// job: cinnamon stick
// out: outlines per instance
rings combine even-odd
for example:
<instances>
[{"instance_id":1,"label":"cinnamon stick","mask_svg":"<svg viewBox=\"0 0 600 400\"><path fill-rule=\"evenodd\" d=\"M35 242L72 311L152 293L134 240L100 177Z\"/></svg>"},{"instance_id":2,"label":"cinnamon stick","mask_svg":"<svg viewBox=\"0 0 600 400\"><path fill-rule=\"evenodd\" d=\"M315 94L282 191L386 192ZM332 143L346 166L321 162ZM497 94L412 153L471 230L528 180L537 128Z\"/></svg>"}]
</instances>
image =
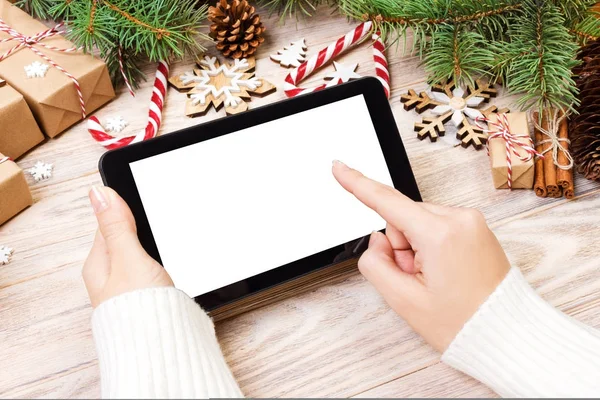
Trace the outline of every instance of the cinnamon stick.
<instances>
[{"instance_id":1,"label":"cinnamon stick","mask_svg":"<svg viewBox=\"0 0 600 400\"><path fill-rule=\"evenodd\" d=\"M571 199L574 197L574 187L573 168L566 170L558 168L557 177L557 184L564 189L564 194L566 198ZM568 122L566 118L561 121L559 129L558 137L562 139L568 139ZM565 152L559 150L557 160L560 165L567 165L569 161L566 156ZM560 141L561 146L567 151L569 151L569 146L567 141Z\"/></svg>"},{"instance_id":2,"label":"cinnamon stick","mask_svg":"<svg viewBox=\"0 0 600 400\"><path fill-rule=\"evenodd\" d=\"M535 162L534 187L535 192L538 197L547 197L548 193L546 187L544 173L544 161L540 156ZM536 147L535 147L537 152L540 153L542 152L542 145L538 144L543 140L543 136L541 132L535 127L534 131ZM539 124L539 114L536 112L533 117L536 123Z\"/></svg>"},{"instance_id":3,"label":"cinnamon stick","mask_svg":"<svg viewBox=\"0 0 600 400\"><path fill-rule=\"evenodd\" d=\"M559 187L557 181L557 168L554 162L551 149L545 153L545 155L543 162L544 168L544 175L547 192L554 194L557 192ZM547 110L543 113L541 126L543 130L547 131L549 126L549 120L552 116L550 110ZM552 148L552 142L548 142L542 145L542 152ZM545 134L542 139L547 140L548 138Z\"/></svg>"},{"instance_id":4,"label":"cinnamon stick","mask_svg":"<svg viewBox=\"0 0 600 400\"><path fill-rule=\"evenodd\" d=\"M555 192L554 191L551 197L555 198L559 198L563 197L563 191L562 187L559 186Z\"/></svg>"}]
</instances>

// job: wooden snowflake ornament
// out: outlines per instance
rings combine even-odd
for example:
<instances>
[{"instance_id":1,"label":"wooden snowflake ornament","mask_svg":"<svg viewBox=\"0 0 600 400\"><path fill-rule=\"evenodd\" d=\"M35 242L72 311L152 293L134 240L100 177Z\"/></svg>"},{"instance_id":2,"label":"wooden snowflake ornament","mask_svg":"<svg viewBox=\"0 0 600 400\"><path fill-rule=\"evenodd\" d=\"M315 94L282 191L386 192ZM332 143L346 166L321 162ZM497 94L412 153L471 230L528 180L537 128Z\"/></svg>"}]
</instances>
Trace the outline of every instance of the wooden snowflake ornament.
<instances>
[{"instance_id":1,"label":"wooden snowflake ornament","mask_svg":"<svg viewBox=\"0 0 600 400\"><path fill-rule=\"evenodd\" d=\"M235 59L232 64L225 62L221 64L216 57L206 56L198 62L199 68L181 75L170 78L169 83L179 91L187 91L189 99L186 103L186 115L192 117L204 115L212 105L217 110L224 105L226 113L230 115L242 112L248 109L247 101L251 100L250 95L263 96L273 93L276 89L274 85L263 79L254 77L255 58L241 59Z\"/></svg>"},{"instance_id":2,"label":"wooden snowflake ornament","mask_svg":"<svg viewBox=\"0 0 600 400\"><path fill-rule=\"evenodd\" d=\"M487 140L487 134L474 123L475 119L484 117L490 113L497 111L497 107L491 107L486 110L480 110L481 105L497 95L497 90L491 85L481 80L477 80L474 86L469 85L466 91L459 87L455 86L453 82L443 85L436 85L431 88L431 93L422 92L418 94L411 88L406 95L401 96L401 101L404 105L405 110L415 109L419 114L431 108L432 117L424 117L421 122L415 123L415 129L418 138L422 140L429 137L432 142L437 141L438 137L446 135L445 124L449 122L457 129L457 138L465 148L471 145L477 149L481 149ZM509 110L499 110L505 113Z\"/></svg>"},{"instance_id":3,"label":"wooden snowflake ornament","mask_svg":"<svg viewBox=\"0 0 600 400\"><path fill-rule=\"evenodd\" d=\"M293 67L298 67L302 62L306 61L306 53L307 47L304 39L300 39L300 40L293 42L288 46L285 46L282 50L278 50L277 54L272 54L270 57L272 61L278 62L281 66L286 68Z\"/></svg>"}]
</instances>

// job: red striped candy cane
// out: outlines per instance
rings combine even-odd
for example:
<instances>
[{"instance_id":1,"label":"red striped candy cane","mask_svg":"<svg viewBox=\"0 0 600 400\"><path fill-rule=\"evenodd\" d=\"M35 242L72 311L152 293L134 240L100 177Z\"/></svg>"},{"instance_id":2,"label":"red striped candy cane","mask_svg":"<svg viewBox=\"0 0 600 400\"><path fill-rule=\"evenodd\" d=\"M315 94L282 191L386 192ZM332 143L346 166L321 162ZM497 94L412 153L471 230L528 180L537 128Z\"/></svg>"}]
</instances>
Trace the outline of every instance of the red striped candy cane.
<instances>
[{"instance_id":1,"label":"red striped candy cane","mask_svg":"<svg viewBox=\"0 0 600 400\"><path fill-rule=\"evenodd\" d=\"M372 22L368 21L361 24L336 41L320 51L315 55L290 72L285 79L284 86L284 90L287 96L291 97L320 90L326 87L326 83L312 88L301 88L297 86L299 83L313 72L364 38L370 31L372 27ZM384 53L384 45L380 38L379 34L373 34L373 55L376 67L376 75L382 84L388 99L390 92L388 65Z\"/></svg>"},{"instance_id":2,"label":"red striped candy cane","mask_svg":"<svg viewBox=\"0 0 600 400\"><path fill-rule=\"evenodd\" d=\"M161 122L162 111L165 99L169 69L168 64L164 61L160 61L157 70L149 109L148 122L146 128L137 134L123 137L114 137L106 132L100 123L97 117L93 116L88 119L88 129L93 138L108 149L113 149L139 142L155 137L159 129Z\"/></svg>"},{"instance_id":3,"label":"red striped candy cane","mask_svg":"<svg viewBox=\"0 0 600 400\"><path fill-rule=\"evenodd\" d=\"M379 32L372 34L373 44L373 54L375 65L376 72L376 76L383 86L388 100L390 96L390 78L387 61L386 57L384 53L385 47L383 42L381 39Z\"/></svg>"}]
</instances>

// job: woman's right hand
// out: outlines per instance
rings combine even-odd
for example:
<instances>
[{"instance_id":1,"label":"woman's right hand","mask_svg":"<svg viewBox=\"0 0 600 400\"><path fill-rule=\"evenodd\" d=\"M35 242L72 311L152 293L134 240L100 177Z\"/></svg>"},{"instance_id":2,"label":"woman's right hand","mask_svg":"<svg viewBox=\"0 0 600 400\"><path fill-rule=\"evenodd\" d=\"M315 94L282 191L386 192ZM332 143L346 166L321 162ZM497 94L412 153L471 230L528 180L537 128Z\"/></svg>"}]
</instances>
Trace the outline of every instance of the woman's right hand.
<instances>
[{"instance_id":1,"label":"woman's right hand","mask_svg":"<svg viewBox=\"0 0 600 400\"><path fill-rule=\"evenodd\" d=\"M510 264L498 241L487 225L481 213L473 209L445 207L431 204L414 202L393 188L372 180L338 161L334 161L333 173L338 182L364 204L371 208L387 221L386 233L374 232L371 236L368 250L361 257L358 264L360 271L375 287L393 309L418 333L438 351L443 352L474 313L502 281L510 269Z\"/></svg>"}]
</instances>

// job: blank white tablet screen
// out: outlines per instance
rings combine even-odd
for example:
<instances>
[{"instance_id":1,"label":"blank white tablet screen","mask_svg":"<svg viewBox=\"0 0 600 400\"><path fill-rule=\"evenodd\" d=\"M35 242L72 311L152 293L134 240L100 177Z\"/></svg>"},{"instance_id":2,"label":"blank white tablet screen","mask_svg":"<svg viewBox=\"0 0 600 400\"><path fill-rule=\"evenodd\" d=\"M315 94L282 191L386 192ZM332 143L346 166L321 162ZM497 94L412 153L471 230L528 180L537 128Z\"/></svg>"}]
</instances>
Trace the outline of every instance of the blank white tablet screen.
<instances>
[{"instance_id":1,"label":"blank white tablet screen","mask_svg":"<svg viewBox=\"0 0 600 400\"><path fill-rule=\"evenodd\" d=\"M192 298L369 234L386 226L382 219L338 185L331 173L332 160L338 159L379 181L393 185L363 95L350 98L131 163L131 170L164 266L177 286Z\"/></svg>"}]
</instances>

